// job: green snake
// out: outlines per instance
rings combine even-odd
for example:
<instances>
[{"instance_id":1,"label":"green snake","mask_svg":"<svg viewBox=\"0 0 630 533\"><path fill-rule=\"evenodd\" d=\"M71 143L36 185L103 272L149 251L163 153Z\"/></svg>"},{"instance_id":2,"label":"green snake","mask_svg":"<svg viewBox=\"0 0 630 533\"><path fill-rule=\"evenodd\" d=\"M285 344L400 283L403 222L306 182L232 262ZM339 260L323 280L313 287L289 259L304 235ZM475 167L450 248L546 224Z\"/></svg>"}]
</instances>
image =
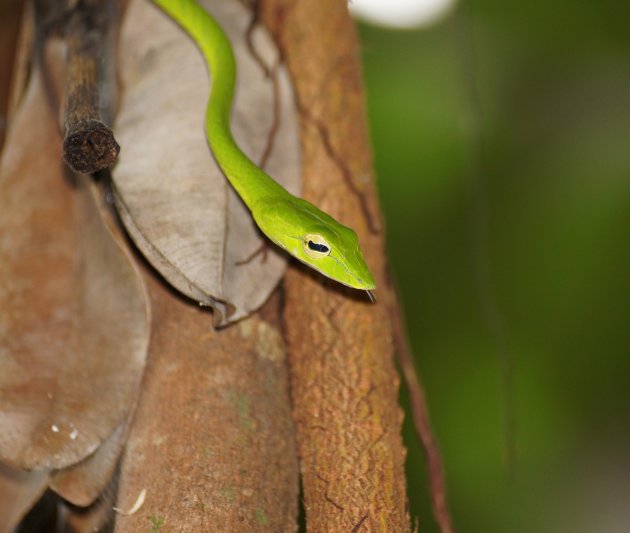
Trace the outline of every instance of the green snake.
<instances>
[{"instance_id":1,"label":"green snake","mask_svg":"<svg viewBox=\"0 0 630 533\"><path fill-rule=\"evenodd\" d=\"M186 31L201 51L212 74L212 85L206 111L206 134L210 148L218 164L229 181L251 212L254 220L260 229L271 241L302 262L326 276L350 287L369 291L375 288L375 283L360 250L356 233L304 199L293 196L249 159L240 149L233 138L230 126L230 119L236 80L236 64L231 44L218 22L194 0L153 0L157 5Z\"/></svg>"}]
</instances>

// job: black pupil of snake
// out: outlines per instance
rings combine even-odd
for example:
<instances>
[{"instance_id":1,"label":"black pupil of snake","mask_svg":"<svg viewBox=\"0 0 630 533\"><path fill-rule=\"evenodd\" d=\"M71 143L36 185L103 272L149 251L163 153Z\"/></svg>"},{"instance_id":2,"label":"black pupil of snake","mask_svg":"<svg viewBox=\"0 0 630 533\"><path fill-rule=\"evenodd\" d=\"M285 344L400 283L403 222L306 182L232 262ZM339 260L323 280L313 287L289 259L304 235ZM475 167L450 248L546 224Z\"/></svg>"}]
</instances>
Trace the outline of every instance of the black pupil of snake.
<instances>
[{"instance_id":1,"label":"black pupil of snake","mask_svg":"<svg viewBox=\"0 0 630 533\"><path fill-rule=\"evenodd\" d=\"M326 245L322 244L314 243L313 241L309 240L307 244L309 249L313 251L316 251L322 253L326 253L330 250L329 249Z\"/></svg>"}]
</instances>

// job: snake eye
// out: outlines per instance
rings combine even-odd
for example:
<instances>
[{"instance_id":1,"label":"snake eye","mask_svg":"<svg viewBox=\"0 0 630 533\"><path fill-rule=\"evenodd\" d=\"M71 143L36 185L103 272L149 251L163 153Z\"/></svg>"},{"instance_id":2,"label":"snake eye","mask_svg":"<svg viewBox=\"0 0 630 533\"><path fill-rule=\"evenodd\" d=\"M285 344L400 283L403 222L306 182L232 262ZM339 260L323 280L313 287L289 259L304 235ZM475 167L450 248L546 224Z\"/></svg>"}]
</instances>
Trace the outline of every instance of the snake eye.
<instances>
[{"instance_id":1,"label":"snake eye","mask_svg":"<svg viewBox=\"0 0 630 533\"><path fill-rule=\"evenodd\" d=\"M326 256L330 254L331 250L329 245L324 238L320 235L310 234L305 237L304 242L304 250L306 254L310 257L314 259L318 259Z\"/></svg>"},{"instance_id":2,"label":"snake eye","mask_svg":"<svg viewBox=\"0 0 630 533\"><path fill-rule=\"evenodd\" d=\"M329 249L326 245L314 243L313 241L309 240L307 244L308 248L312 251L314 251L322 253L329 253Z\"/></svg>"}]
</instances>

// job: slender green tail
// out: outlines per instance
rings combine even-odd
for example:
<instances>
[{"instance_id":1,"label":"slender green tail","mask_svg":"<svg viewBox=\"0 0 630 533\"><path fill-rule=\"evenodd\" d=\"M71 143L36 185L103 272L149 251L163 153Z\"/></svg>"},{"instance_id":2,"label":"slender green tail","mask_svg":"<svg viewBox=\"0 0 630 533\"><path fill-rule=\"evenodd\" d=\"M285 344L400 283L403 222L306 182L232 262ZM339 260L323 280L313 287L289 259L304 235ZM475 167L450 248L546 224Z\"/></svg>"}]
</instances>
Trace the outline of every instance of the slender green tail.
<instances>
[{"instance_id":1,"label":"slender green tail","mask_svg":"<svg viewBox=\"0 0 630 533\"><path fill-rule=\"evenodd\" d=\"M265 173L242 152L234 140L231 131L230 122L236 79L236 67L234 55L231 45L224 31L215 19L193 0L153 0L190 35L203 54L212 76L211 91L206 112L206 133L212 152L222 170L246 205L251 209L256 201L273 196L290 194Z\"/></svg>"}]
</instances>

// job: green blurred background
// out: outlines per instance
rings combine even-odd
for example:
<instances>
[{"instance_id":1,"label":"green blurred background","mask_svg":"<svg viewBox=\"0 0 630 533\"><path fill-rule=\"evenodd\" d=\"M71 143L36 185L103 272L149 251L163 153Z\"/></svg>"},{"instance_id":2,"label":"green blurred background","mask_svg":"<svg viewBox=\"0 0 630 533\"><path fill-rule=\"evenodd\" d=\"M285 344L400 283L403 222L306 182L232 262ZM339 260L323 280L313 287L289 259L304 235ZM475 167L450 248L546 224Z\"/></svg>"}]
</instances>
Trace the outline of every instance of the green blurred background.
<instances>
[{"instance_id":1,"label":"green blurred background","mask_svg":"<svg viewBox=\"0 0 630 533\"><path fill-rule=\"evenodd\" d=\"M630 531L630 238L630 2L607 1L503 2L494 0L461 1L449 15L427 28L403 32L361 24L362 53L379 189L387 221L389 253L405 305L412 342L446 468L451 512L458 532L534 532L609 533ZM420 518L420 532L438 531L431 515L424 460L407 419L406 433L411 514Z\"/></svg>"}]
</instances>

